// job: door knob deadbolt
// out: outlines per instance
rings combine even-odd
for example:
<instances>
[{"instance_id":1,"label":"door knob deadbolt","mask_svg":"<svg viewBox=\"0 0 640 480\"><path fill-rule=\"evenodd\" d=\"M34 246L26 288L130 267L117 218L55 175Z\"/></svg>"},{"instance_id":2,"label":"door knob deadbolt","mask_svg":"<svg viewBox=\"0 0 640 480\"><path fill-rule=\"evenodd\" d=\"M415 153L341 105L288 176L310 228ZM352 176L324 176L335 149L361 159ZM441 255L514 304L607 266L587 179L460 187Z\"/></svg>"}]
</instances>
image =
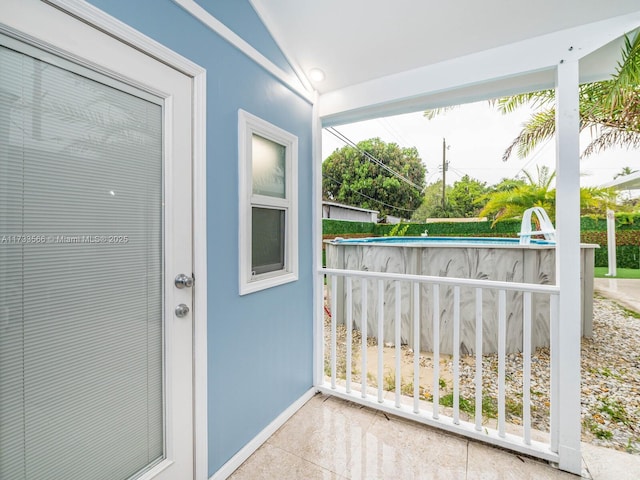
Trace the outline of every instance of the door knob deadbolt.
<instances>
[{"instance_id":1,"label":"door knob deadbolt","mask_svg":"<svg viewBox=\"0 0 640 480\"><path fill-rule=\"evenodd\" d=\"M184 304L179 304L175 309L175 313L176 317L181 318L183 318L188 315L189 311L190 310L188 306Z\"/></svg>"},{"instance_id":2,"label":"door knob deadbolt","mask_svg":"<svg viewBox=\"0 0 640 480\"><path fill-rule=\"evenodd\" d=\"M187 275L183 274L180 274L175 277L175 281L174 282L176 287L179 289L189 288L193 286L194 281L193 278Z\"/></svg>"}]
</instances>

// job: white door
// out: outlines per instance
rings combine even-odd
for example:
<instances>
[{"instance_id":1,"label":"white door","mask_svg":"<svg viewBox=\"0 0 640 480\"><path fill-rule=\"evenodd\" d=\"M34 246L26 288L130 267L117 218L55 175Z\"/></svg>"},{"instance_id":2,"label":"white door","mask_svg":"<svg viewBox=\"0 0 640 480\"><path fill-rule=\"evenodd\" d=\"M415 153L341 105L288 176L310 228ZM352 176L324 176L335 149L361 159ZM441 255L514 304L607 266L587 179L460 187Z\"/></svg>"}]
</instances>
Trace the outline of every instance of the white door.
<instances>
[{"instance_id":1,"label":"white door","mask_svg":"<svg viewBox=\"0 0 640 480\"><path fill-rule=\"evenodd\" d=\"M192 79L103 33L37 0L2 0L0 10L0 98L0 478L16 480L193 479L193 287L177 288L175 278L180 274L192 276Z\"/></svg>"}]
</instances>

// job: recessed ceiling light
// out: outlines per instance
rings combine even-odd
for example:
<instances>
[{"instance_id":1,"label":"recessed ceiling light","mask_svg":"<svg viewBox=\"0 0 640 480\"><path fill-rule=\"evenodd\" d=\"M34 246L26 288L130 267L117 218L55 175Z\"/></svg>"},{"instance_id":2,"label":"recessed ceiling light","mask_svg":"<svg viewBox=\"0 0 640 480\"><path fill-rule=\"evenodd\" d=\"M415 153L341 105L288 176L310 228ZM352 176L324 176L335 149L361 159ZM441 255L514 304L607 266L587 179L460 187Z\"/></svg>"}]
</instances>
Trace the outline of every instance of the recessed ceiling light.
<instances>
[{"instance_id":1,"label":"recessed ceiling light","mask_svg":"<svg viewBox=\"0 0 640 480\"><path fill-rule=\"evenodd\" d=\"M325 78L325 74L321 69L317 68L312 68L309 72L309 77L312 81L319 82L323 81Z\"/></svg>"}]
</instances>

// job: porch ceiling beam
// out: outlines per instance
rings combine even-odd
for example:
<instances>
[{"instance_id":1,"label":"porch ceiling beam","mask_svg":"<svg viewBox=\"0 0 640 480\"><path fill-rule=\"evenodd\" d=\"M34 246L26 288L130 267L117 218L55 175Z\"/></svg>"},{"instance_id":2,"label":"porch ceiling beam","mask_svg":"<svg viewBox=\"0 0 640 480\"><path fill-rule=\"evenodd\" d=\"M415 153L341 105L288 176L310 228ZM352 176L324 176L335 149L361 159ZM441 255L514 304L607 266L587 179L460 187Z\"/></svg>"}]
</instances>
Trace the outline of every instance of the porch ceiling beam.
<instances>
[{"instance_id":1,"label":"porch ceiling beam","mask_svg":"<svg viewBox=\"0 0 640 480\"><path fill-rule=\"evenodd\" d=\"M554 67L561 61L577 61L640 26L640 11L634 13L557 32L404 72L369 81L320 95L320 116L326 126L452 104L478 100L540 88L554 88ZM583 81L591 81L605 77L610 74L618 57L612 63L588 62L589 71L582 71Z\"/></svg>"},{"instance_id":2,"label":"porch ceiling beam","mask_svg":"<svg viewBox=\"0 0 640 480\"><path fill-rule=\"evenodd\" d=\"M579 67L577 60L560 62L556 74L556 242L556 283L560 290L557 333L557 339L551 343L557 347L557 352L551 352L558 359L557 398L559 402L557 420L559 465L561 469L577 474L581 472L580 440L581 436L580 371L581 306L580 271L580 205L579 94Z\"/></svg>"}]
</instances>

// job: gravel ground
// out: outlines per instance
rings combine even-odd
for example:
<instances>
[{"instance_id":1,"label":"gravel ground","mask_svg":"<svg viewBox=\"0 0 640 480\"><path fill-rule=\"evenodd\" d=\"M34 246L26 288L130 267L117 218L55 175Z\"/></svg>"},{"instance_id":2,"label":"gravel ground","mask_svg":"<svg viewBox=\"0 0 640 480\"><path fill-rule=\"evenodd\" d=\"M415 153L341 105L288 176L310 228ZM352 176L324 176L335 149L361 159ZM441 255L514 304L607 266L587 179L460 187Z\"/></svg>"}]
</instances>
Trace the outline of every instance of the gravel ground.
<instances>
[{"instance_id":1,"label":"gravel ground","mask_svg":"<svg viewBox=\"0 0 640 480\"><path fill-rule=\"evenodd\" d=\"M582 437L583 441L636 454L640 454L640 319L606 298L594 298L594 333L592 339L582 339L581 367ZM532 355L531 416L533 429L549 431L549 349L541 348ZM522 423L522 356L518 354L509 354L506 360L506 416L509 423L518 425ZM483 414L487 423L492 421L497 415L498 366L497 355L484 355L483 360ZM461 409L473 415L475 387L475 358L470 356L462 358L460 366L460 385ZM337 326L337 376L343 379L345 370L346 332L344 326ZM451 373L452 369L451 357L443 355L440 359L441 379L441 398L452 391ZM360 335L358 331L353 331L353 382L359 382L359 375L357 366ZM433 357L423 352L420 359L421 368L429 370L433 367ZM413 364L413 351L403 345L403 362L407 367ZM329 316L325 320L325 341L327 357L330 351ZM423 399L431 400L430 388L426 386L421 389ZM411 391L412 387L403 376L402 380L403 390ZM370 338L367 343L371 346L376 346L376 340ZM376 378L370 378L370 384L376 383ZM326 362L328 374L328 357Z\"/></svg>"},{"instance_id":2,"label":"gravel ground","mask_svg":"<svg viewBox=\"0 0 640 480\"><path fill-rule=\"evenodd\" d=\"M597 298L594 301L594 338L582 340L582 376L581 380L582 402L583 439L599 445L608 446L634 453L640 453L640 319L637 315L623 309L609 300Z\"/></svg>"}]
</instances>

